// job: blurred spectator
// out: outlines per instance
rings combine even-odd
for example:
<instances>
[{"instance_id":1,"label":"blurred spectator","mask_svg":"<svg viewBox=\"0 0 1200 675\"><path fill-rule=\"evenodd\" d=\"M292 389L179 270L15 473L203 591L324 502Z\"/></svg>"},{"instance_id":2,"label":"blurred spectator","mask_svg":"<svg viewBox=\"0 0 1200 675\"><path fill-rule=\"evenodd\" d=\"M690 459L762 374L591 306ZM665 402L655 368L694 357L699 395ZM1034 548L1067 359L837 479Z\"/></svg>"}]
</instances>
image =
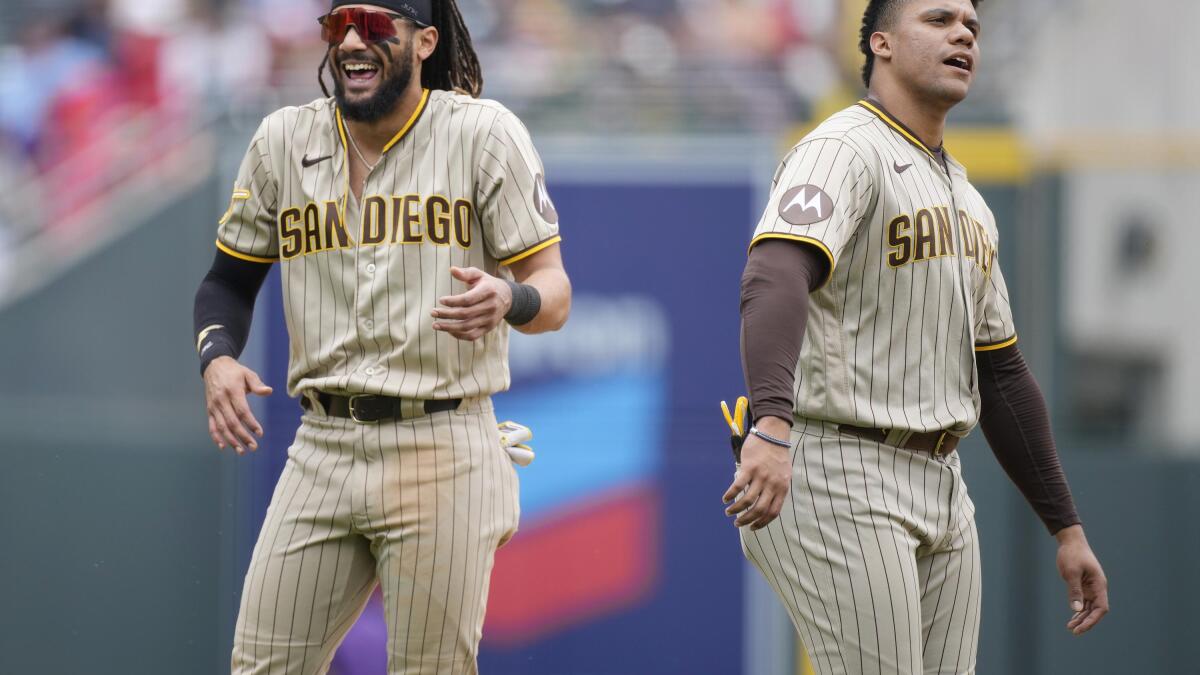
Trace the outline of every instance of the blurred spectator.
<instances>
[{"instance_id":1,"label":"blurred spectator","mask_svg":"<svg viewBox=\"0 0 1200 675\"><path fill-rule=\"evenodd\" d=\"M160 54L158 87L165 107L180 114L195 110L203 110L245 99L261 97L263 87L267 84L271 62L271 44L265 31L241 8L234 8L224 16L213 4L193 0L187 21L163 41Z\"/></svg>"},{"instance_id":2,"label":"blurred spectator","mask_svg":"<svg viewBox=\"0 0 1200 675\"><path fill-rule=\"evenodd\" d=\"M20 33L18 42L0 52L0 131L25 152L31 155L36 154L49 113L57 98L73 87L84 84L104 68L103 55L99 48L67 33L65 20L43 16L34 16Z\"/></svg>"},{"instance_id":3,"label":"blurred spectator","mask_svg":"<svg viewBox=\"0 0 1200 675\"><path fill-rule=\"evenodd\" d=\"M48 190L60 195L44 218L56 226L101 196L198 122L224 110L263 108L308 100L317 95L316 67L326 46L320 42L315 19L328 9L328 0L62 0L69 11L35 14L8 47L0 47L0 136L45 174ZM542 130L639 132L777 132L802 120L813 101L854 74L839 73L834 47L823 40L840 15L842 0L459 0L485 66L486 95L501 100Z\"/></svg>"}]
</instances>

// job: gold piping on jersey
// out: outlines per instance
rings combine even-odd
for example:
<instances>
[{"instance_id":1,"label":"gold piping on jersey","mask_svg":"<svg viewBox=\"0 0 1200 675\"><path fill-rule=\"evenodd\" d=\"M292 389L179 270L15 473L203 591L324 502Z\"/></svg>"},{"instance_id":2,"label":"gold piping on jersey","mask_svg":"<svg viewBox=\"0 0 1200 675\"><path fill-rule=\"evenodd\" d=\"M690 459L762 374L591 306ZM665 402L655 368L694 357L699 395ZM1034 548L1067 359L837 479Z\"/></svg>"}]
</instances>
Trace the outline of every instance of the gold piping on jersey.
<instances>
[{"instance_id":1,"label":"gold piping on jersey","mask_svg":"<svg viewBox=\"0 0 1200 675\"><path fill-rule=\"evenodd\" d=\"M499 264L507 266L524 259L554 244L561 242L561 236L556 235L550 238L508 258L499 261Z\"/></svg>"},{"instance_id":2,"label":"gold piping on jersey","mask_svg":"<svg viewBox=\"0 0 1200 675\"><path fill-rule=\"evenodd\" d=\"M237 201L250 199L251 195L250 191L245 189L240 189L235 187L231 197L229 207L218 222L218 225L224 225L232 216Z\"/></svg>"},{"instance_id":3,"label":"gold piping on jersey","mask_svg":"<svg viewBox=\"0 0 1200 675\"><path fill-rule=\"evenodd\" d=\"M340 210L340 214L343 224L347 223L346 214L346 209L350 192L350 185L349 180L350 172L349 147L346 136L344 125L340 111L335 104L335 120L339 136L343 151L343 171L345 178L345 185Z\"/></svg>"},{"instance_id":4,"label":"gold piping on jersey","mask_svg":"<svg viewBox=\"0 0 1200 675\"><path fill-rule=\"evenodd\" d=\"M911 143L920 149L932 158L936 159L935 154L921 141L904 127L899 121L892 118L889 114L877 107L864 98L863 100L858 101L858 105L862 106L873 113Z\"/></svg>"},{"instance_id":5,"label":"gold piping on jersey","mask_svg":"<svg viewBox=\"0 0 1200 675\"><path fill-rule=\"evenodd\" d=\"M400 130L384 147L381 154L386 152L403 138L407 133L415 124L425 109L430 92L429 89L423 89L421 98L409 119Z\"/></svg>"},{"instance_id":6,"label":"gold piping on jersey","mask_svg":"<svg viewBox=\"0 0 1200 675\"><path fill-rule=\"evenodd\" d=\"M341 213L342 222L346 223L345 211L350 192L349 177L350 173L349 158L349 149L344 122L339 108L335 106L335 119L343 150L344 157L343 162L343 168L345 175L345 189L342 200ZM430 93L430 89L423 89L421 97L413 113L399 131L384 147L381 152L381 157L410 131L420 117L426 107Z\"/></svg>"},{"instance_id":7,"label":"gold piping on jersey","mask_svg":"<svg viewBox=\"0 0 1200 675\"><path fill-rule=\"evenodd\" d=\"M1015 344L1018 339L1015 333L1012 337L1001 342L981 345L975 345L975 352L982 352L998 350Z\"/></svg>"},{"instance_id":8,"label":"gold piping on jersey","mask_svg":"<svg viewBox=\"0 0 1200 675\"><path fill-rule=\"evenodd\" d=\"M216 245L218 249L233 257L250 262L265 263L271 264L277 262L279 259L271 258L267 258L255 256L237 251L225 245L220 240L216 240Z\"/></svg>"},{"instance_id":9,"label":"gold piping on jersey","mask_svg":"<svg viewBox=\"0 0 1200 675\"><path fill-rule=\"evenodd\" d=\"M833 254L825 244L817 239L801 235L795 235L787 233L773 232L768 232L759 235L752 240L748 248L747 255L752 250L754 246L763 240L768 239L780 239L805 243L813 246L817 248L825 255L829 262L829 271L825 277L815 290L819 290L825 286L833 276L833 272L836 265Z\"/></svg>"}]
</instances>

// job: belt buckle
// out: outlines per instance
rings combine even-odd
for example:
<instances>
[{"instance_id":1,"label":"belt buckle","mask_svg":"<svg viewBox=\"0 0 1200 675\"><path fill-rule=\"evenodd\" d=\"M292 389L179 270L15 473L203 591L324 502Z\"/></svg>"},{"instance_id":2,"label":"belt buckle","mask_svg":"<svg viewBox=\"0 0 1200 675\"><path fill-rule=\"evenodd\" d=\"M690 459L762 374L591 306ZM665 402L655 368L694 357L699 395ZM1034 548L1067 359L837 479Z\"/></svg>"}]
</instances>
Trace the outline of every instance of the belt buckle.
<instances>
[{"instance_id":1,"label":"belt buckle","mask_svg":"<svg viewBox=\"0 0 1200 675\"><path fill-rule=\"evenodd\" d=\"M936 457L943 457L942 450L945 441L949 434L949 430L944 430L939 433L938 439L931 453Z\"/></svg>"},{"instance_id":2,"label":"belt buckle","mask_svg":"<svg viewBox=\"0 0 1200 675\"><path fill-rule=\"evenodd\" d=\"M363 419L358 416L356 406L358 400L369 397L371 395L361 394L349 396L348 408L351 419L356 422L362 424L371 424L378 423L378 419Z\"/></svg>"}]
</instances>

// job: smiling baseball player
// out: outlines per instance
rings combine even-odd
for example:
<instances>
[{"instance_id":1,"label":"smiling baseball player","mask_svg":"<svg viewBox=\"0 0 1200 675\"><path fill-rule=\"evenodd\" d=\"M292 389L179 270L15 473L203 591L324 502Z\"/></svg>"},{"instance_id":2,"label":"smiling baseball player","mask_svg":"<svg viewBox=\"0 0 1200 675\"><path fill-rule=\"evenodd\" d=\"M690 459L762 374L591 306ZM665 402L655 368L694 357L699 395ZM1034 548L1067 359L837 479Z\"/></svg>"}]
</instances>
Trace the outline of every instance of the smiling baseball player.
<instances>
[{"instance_id":1,"label":"smiling baseball player","mask_svg":"<svg viewBox=\"0 0 1200 675\"><path fill-rule=\"evenodd\" d=\"M974 673L980 614L980 566L976 526L955 446L978 422L1005 469L1059 543L1058 560L1072 614L1067 628L1080 635L1107 613L1107 581L1084 536L1055 448L1043 398L1019 351L1005 282L998 260L998 234L992 213L942 143L947 112L966 96L978 65L980 24L972 0L870 0L860 33L868 98L826 120L786 155L775 176L770 200L756 230L742 282L743 358L753 424L741 441L740 469L724 498L741 531L744 550L782 599L818 673L948 674Z\"/></svg>"},{"instance_id":2,"label":"smiling baseball player","mask_svg":"<svg viewBox=\"0 0 1200 675\"><path fill-rule=\"evenodd\" d=\"M501 443L489 396L508 387L507 326L529 333L557 330L567 320L571 289L559 257L558 215L546 190L543 168L524 125L497 102L478 99L483 81L469 35L453 0L378 0L369 6L337 0L320 21L335 95L270 114L258 129L242 164L228 210L219 223L216 261L196 296L196 328L212 438L220 448L253 449L262 430L247 406L246 393L269 395L258 375L235 361L246 342L254 300L271 263L279 263L289 343L288 394L301 398L305 413L268 510L244 585L233 650L233 673L321 674L378 582L382 585L387 620L390 673L474 673L494 551L516 531L518 517L517 477Z\"/></svg>"}]
</instances>

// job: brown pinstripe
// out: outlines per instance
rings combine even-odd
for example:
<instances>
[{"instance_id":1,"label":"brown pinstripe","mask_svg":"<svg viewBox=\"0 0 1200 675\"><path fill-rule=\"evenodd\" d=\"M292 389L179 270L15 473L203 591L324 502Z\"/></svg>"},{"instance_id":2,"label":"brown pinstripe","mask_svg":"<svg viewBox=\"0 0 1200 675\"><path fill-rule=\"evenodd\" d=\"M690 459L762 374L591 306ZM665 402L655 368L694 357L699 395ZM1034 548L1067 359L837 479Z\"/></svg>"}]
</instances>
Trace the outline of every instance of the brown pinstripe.
<instances>
[{"instance_id":1,"label":"brown pinstripe","mask_svg":"<svg viewBox=\"0 0 1200 675\"><path fill-rule=\"evenodd\" d=\"M495 276L511 276L505 266L559 238L556 220L542 181L544 171L525 126L501 104L444 91L431 91L367 177L361 199L348 191L348 153L332 99L281 109L263 120L242 163L230 208L219 224L217 245L231 255L279 264L289 339L288 394L309 397L312 393L379 394L416 400L463 398L463 408L400 422L363 425L314 412L306 415L271 503L244 587L233 654L234 674L306 675L325 672L332 654L378 581L383 587L389 631L391 673L474 673L494 550L517 529L517 477L500 443L488 396L508 388L507 323L472 343L433 330L431 313L440 298L466 290L450 273L451 266L475 267ZM375 239L380 227L392 235Z\"/></svg>"},{"instance_id":2,"label":"brown pinstripe","mask_svg":"<svg viewBox=\"0 0 1200 675\"><path fill-rule=\"evenodd\" d=\"M812 294L806 333L795 372L792 488L779 518L757 533L742 528L743 548L784 602L818 674L973 674L979 619L979 556L973 512L955 452L944 460L837 432L837 424L896 431L969 433L980 417L974 352L1016 339L1004 276L993 256L967 252L998 249L998 234L992 214L960 165L947 155L945 163L884 112L865 102L833 115L789 152L777 170L769 202L756 230L754 242L771 237L805 241L820 248L831 261L830 279ZM893 223L906 214L914 224L925 211L930 255L903 254ZM939 209L947 224L945 234L933 228ZM818 187L828 199L814 198Z\"/></svg>"},{"instance_id":3,"label":"brown pinstripe","mask_svg":"<svg viewBox=\"0 0 1200 675\"><path fill-rule=\"evenodd\" d=\"M793 431L793 484L779 518L761 530L740 529L745 554L762 572L785 605L817 673L821 675L866 674L974 674L980 612L980 566L973 505L963 481L957 452L941 459L839 433L833 424L799 419Z\"/></svg>"},{"instance_id":4,"label":"brown pinstripe","mask_svg":"<svg viewBox=\"0 0 1200 675\"><path fill-rule=\"evenodd\" d=\"M326 672L335 648L362 609L377 582L382 583L389 630L389 673L476 673L475 659L481 632L494 550L515 533L519 514L517 476L500 444L489 400L474 398L457 411L438 413L406 421L366 425L318 414L305 415L274 495L246 578L235 636L232 671L239 675L296 675Z\"/></svg>"}]
</instances>

